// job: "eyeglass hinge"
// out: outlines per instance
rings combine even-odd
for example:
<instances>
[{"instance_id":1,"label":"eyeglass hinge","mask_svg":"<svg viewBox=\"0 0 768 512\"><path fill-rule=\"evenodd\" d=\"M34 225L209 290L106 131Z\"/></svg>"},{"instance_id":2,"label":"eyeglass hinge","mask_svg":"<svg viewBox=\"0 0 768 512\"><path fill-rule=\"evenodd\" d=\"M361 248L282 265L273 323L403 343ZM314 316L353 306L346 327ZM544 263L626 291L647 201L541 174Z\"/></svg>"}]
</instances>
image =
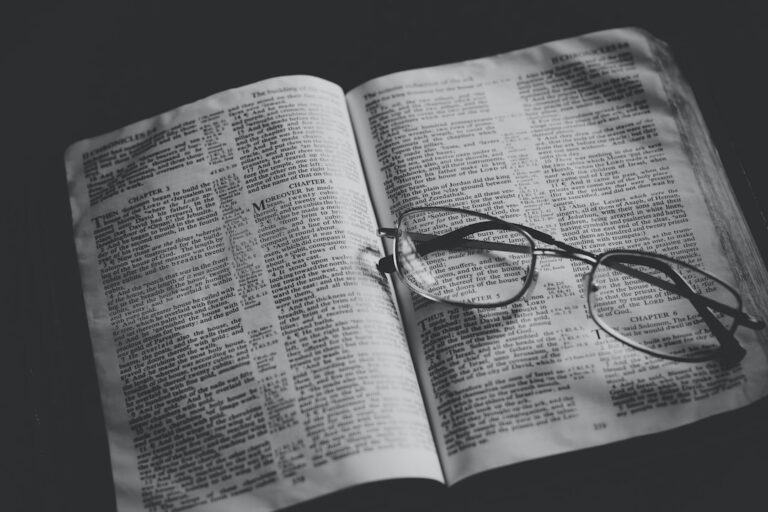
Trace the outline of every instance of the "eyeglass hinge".
<instances>
[{"instance_id":1,"label":"eyeglass hinge","mask_svg":"<svg viewBox=\"0 0 768 512\"><path fill-rule=\"evenodd\" d=\"M396 238L398 233L398 232L397 228L379 228L378 231L378 236L381 237L392 238Z\"/></svg>"}]
</instances>

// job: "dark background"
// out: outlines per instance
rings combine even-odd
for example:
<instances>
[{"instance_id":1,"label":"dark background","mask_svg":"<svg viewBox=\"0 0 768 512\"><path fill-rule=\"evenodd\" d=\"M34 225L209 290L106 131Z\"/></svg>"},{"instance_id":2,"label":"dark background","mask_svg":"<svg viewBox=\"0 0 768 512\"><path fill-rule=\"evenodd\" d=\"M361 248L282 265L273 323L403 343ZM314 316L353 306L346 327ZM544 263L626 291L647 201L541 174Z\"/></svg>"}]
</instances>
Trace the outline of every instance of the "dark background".
<instances>
[{"instance_id":1,"label":"dark background","mask_svg":"<svg viewBox=\"0 0 768 512\"><path fill-rule=\"evenodd\" d=\"M485 56L595 30L631 25L645 28L669 43L697 96L764 259L768 253L765 153L767 15L763 2L742 0L697 2L581 2L538 1L281 3L105 3L47 8L37 5L3 6L0 15L2 146L3 289L5 300L0 374L3 378L4 449L2 458L4 510L77 511L114 511L114 499L107 446L72 237L63 152L67 145L232 87L283 74L312 74L334 81L347 90L365 80L390 72ZM589 450L526 463L478 476L448 490L422 481L389 482L358 487L299 506L298 510L486 510L517 509L669 510L765 509L768 456L768 403L764 399L755 405L669 432Z\"/></svg>"}]
</instances>

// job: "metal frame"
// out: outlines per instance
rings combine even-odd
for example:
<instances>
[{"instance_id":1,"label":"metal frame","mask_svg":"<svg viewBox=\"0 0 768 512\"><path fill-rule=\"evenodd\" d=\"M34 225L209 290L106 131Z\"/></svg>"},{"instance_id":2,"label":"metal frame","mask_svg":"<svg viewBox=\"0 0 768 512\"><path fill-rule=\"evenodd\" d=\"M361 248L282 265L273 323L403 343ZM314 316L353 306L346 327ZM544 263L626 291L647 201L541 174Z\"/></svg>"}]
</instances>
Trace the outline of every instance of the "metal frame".
<instances>
[{"instance_id":1,"label":"metal frame","mask_svg":"<svg viewBox=\"0 0 768 512\"><path fill-rule=\"evenodd\" d=\"M397 273L411 290L432 301L457 306L477 308L495 308L505 306L519 300L528 290L536 273L536 261L539 256L564 258L584 262L591 266L587 281L586 299L590 317L605 332L622 343L650 355L670 360L688 362L699 362L718 359L727 364L735 364L744 357L745 351L734 337L734 332L740 325L753 329L761 329L766 325L763 321L743 312L741 296L734 287L712 274L685 262L666 256L644 251L626 250L610 250L600 254L595 254L557 240L552 236L533 228L510 222L479 212L454 207L421 207L406 210L399 216L396 228L379 228L379 236L394 239L393 253L381 259L378 265L380 271L386 273ZM529 242L531 259L530 268L521 290L514 297L499 302L480 304L448 300L434 295L415 286L406 277L397 257L403 220L409 215L421 211L439 211L476 216L487 221L468 225L442 235L420 235L424 237L433 237L436 247L426 250L432 250L461 241L464 246L486 247L495 250L519 251L522 247L513 247L508 244L463 239L468 235L489 229L504 229L518 232ZM593 284L594 275L600 264L628 273L651 284L674 292L689 300L701 315L720 344L720 348L709 355L685 357L655 351L628 338L609 326L598 316L593 313L595 290ZM735 296L738 304L735 308L700 295L694 291L681 275L674 270L670 263L702 274L722 285ZM673 280L674 285L620 263L607 263L603 260L623 257L628 258L637 258L641 263L659 269ZM730 329L726 329L709 310L711 308L730 315L734 320ZM552 245L557 248L536 247L536 241Z\"/></svg>"}]
</instances>

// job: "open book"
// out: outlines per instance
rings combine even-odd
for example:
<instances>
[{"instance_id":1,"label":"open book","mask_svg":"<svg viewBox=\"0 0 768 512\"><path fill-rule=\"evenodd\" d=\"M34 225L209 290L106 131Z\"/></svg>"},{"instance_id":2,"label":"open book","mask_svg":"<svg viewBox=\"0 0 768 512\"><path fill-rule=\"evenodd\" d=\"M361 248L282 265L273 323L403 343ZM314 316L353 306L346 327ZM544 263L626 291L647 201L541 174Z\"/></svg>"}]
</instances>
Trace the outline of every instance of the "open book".
<instances>
[{"instance_id":1,"label":"open book","mask_svg":"<svg viewBox=\"0 0 768 512\"><path fill-rule=\"evenodd\" d=\"M403 72L371 80L348 92L323 79L307 76L279 77L231 90L69 147L66 156L75 238L106 423L119 511L273 510L360 483L401 477L434 479L449 485L484 470L669 429L751 403L768 392L765 332L740 329L735 333L748 354L737 367L671 362L636 351L600 332L586 313L580 273L570 261L547 261L535 289L515 306L479 310L426 301L377 269L377 262L388 250L376 230L393 226L400 212L419 206L452 206L475 210L550 233L569 243L596 252L617 248L644 249L694 263L734 284L746 300L745 309L759 316L768 312L768 278L692 95L662 42L638 29L618 28L477 60Z\"/></svg>"}]
</instances>

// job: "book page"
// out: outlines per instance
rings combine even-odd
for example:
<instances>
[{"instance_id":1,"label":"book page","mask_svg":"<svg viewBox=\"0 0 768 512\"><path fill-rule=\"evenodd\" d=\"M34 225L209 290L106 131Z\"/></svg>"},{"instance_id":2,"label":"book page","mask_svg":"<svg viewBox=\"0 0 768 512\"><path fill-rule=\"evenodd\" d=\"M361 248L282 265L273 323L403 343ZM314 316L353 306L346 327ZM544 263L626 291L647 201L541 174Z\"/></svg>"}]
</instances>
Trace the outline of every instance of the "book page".
<instances>
[{"instance_id":1,"label":"book page","mask_svg":"<svg viewBox=\"0 0 768 512\"><path fill-rule=\"evenodd\" d=\"M663 254L697 265L738 286L752 314L766 317L766 275L711 144L692 99L658 46L640 30L623 29L596 33L484 59L400 73L372 80L349 92L347 98L380 226L393 227L401 211L420 206L449 206L478 211L542 231L566 243L597 253L612 249L639 249ZM752 402L767 393L766 334L740 327L736 335L748 353L740 365L727 370L716 362L692 364L659 359L628 347L603 332L588 316L582 277L590 266L564 259L540 257L535 287L518 303L495 309L471 309L435 303L416 295L394 277L448 484L490 468L665 430Z\"/></svg>"},{"instance_id":2,"label":"book page","mask_svg":"<svg viewBox=\"0 0 768 512\"><path fill-rule=\"evenodd\" d=\"M443 479L405 337L389 286L374 268L381 249L343 94L338 86L317 78L298 76L273 79L219 94L112 133L72 145L66 156L76 243L108 434L119 511L192 510L271 510L358 483L398 476Z\"/></svg>"}]
</instances>

